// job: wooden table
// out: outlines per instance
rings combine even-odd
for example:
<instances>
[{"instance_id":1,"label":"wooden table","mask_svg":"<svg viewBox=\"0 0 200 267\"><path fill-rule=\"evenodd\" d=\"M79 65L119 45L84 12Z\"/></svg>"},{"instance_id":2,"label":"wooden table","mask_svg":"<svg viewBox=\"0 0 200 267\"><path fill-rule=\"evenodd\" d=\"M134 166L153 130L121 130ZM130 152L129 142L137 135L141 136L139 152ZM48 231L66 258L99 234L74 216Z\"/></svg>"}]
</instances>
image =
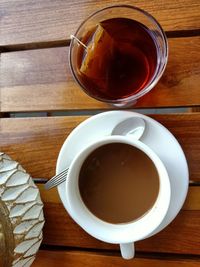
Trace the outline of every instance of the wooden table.
<instances>
[{"instance_id":1,"label":"wooden table","mask_svg":"<svg viewBox=\"0 0 200 267\"><path fill-rule=\"evenodd\" d=\"M0 0L0 49L1 53L0 72L0 143L0 149L22 164L27 171L34 177L50 178L54 174L56 161L61 146L67 136L77 125L88 117L101 111L112 109L109 105L91 99L78 88L73 79L69 69L68 57L70 33L74 33L79 23L91 13L101 7L118 3L117 0L110 1L62 0ZM137 102L135 108L141 109L154 108L148 113L158 113L151 116L160 122L171 131L182 145L188 161L191 181L188 196L184 206L175 220L164 230L152 238L136 243L136 258L128 262L121 259L118 246L104 243L92 238L76 225L68 215L60 201L56 189L48 192L44 191L43 184L38 183L43 201L46 220L43 244L36 260L32 266L97 266L131 266L174 267L178 266L191 267L200 266L200 114L198 110L200 103L200 2L196 0L184 0L130 1L126 0L122 3L133 4L148 11L160 22L167 34L169 42L169 61L164 76L154 90ZM187 112L180 112L180 107L188 107ZM168 107L173 107L175 111L173 114L169 112Z\"/></svg>"}]
</instances>

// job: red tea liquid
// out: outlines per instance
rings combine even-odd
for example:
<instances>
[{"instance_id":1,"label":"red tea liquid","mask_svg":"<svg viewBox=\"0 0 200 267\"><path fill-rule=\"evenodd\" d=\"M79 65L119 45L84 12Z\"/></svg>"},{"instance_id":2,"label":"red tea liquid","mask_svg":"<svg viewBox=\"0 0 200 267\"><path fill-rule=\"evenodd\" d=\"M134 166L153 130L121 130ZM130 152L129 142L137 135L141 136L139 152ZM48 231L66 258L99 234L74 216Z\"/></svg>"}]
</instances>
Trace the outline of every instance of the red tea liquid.
<instances>
[{"instance_id":1,"label":"red tea liquid","mask_svg":"<svg viewBox=\"0 0 200 267\"><path fill-rule=\"evenodd\" d=\"M80 82L88 94L102 100L115 100L129 97L141 91L148 83L152 78L155 72L157 63L157 51L155 42L149 29L137 21L125 18L113 18L101 22L100 25L89 32L81 39L87 46L91 48L86 51L82 46L79 47L78 56L78 77Z\"/></svg>"}]
</instances>

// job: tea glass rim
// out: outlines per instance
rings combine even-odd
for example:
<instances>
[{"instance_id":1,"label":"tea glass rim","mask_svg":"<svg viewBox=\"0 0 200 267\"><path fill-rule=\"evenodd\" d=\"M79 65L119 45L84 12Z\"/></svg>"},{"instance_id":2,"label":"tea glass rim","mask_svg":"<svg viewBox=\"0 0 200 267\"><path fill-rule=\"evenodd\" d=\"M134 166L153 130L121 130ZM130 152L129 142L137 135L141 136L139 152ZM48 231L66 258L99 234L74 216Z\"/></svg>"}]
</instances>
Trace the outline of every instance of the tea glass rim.
<instances>
[{"instance_id":1,"label":"tea glass rim","mask_svg":"<svg viewBox=\"0 0 200 267\"><path fill-rule=\"evenodd\" d=\"M170 202L171 193L171 189L168 174L164 165L160 159L152 149L138 140L131 140L130 138L119 136L106 136L90 144L79 153L74 159L69 167L68 178L66 184L66 196L68 204L68 211L72 218L88 233L96 238L109 243L121 243L134 242L143 239L153 232L160 224L167 213ZM80 169L86 157L99 147L103 146L104 144L117 143L115 142L129 144L137 148L148 156L156 168L159 178L159 193L151 209L149 210L137 219L130 222L126 222L121 224L110 223L102 220L93 214L87 207L81 198L78 183L78 178ZM167 196L163 193L167 191ZM79 210L79 212L75 211Z\"/></svg>"},{"instance_id":2,"label":"tea glass rim","mask_svg":"<svg viewBox=\"0 0 200 267\"><path fill-rule=\"evenodd\" d=\"M96 96L95 96L82 84L81 83L77 77L77 76L73 68L72 59L72 52L74 43L74 39L70 41L69 58L70 68L74 78L76 82L85 93L91 97L98 100L106 103L115 104L129 102L133 102L147 93L154 88L154 87L158 82L162 76L167 64L168 58L169 48L168 44L167 37L159 22L151 14L144 10L138 7L131 5L123 4L120 4L116 5L110 5L100 9L96 11L91 14L84 20L82 22L77 29L74 35L75 36L77 35L80 30L84 25L84 24L97 14L109 9L118 8L123 8L132 9L141 13L147 17L160 31L163 38L164 44L164 57L165 61L158 75L156 77L156 69L153 76L143 89L137 93L132 95L125 98L113 99L107 99L102 97Z\"/></svg>"}]
</instances>

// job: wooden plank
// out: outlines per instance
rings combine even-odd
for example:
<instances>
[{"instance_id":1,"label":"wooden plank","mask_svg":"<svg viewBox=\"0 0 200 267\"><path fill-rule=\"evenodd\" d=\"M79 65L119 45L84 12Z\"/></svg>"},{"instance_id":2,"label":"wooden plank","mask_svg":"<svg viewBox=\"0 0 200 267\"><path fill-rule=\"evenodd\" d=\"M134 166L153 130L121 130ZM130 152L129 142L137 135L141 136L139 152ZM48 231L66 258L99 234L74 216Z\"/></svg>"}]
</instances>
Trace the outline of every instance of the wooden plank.
<instances>
[{"instance_id":1,"label":"wooden plank","mask_svg":"<svg viewBox=\"0 0 200 267\"><path fill-rule=\"evenodd\" d=\"M95 100L87 96L79 87L73 79L70 71L68 59L68 47L56 48L14 52L10 53L2 53L1 58L0 76L1 104L1 112L20 111L36 111L63 110L94 109L109 109L112 107ZM200 58L200 37L193 37L189 38L177 38L169 40L170 52L168 65L164 75L156 87L150 93L145 96L137 103L135 107L142 108L146 107L191 106L200 105L200 93L198 84L200 83L200 70L199 66Z\"/></svg>"},{"instance_id":2,"label":"wooden plank","mask_svg":"<svg viewBox=\"0 0 200 267\"><path fill-rule=\"evenodd\" d=\"M186 200L182 209L185 210L200 210L200 186L190 186ZM56 188L49 190L48 191L44 189L44 184L37 184L37 185L39 188L42 199L44 203L47 203L60 204L61 202Z\"/></svg>"},{"instance_id":3,"label":"wooden plank","mask_svg":"<svg viewBox=\"0 0 200 267\"><path fill-rule=\"evenodd\" d=\"M183 209L174 221L164 230L155 236L140 242L136 242L136 247L137 251L160 252L194 254L200 254L199 246L194 245L200 243L200 200L199 202L200 187L190 187L186 202ZM58 245L90 248L113 249L118 250L118 245L113 245L99 241L93 238L86 233L75 223L73 221L67 213L61 203L56 188L49 191L44 190L43 185L39 185L42 199L44 203L44 208L46 223L44 230L44 239L43 244L54 245Z\"/></svg>"},{"instance_id":4,"label":"wooden plank","mask_svg":"<svg viewBox=\"0 0 200 267\"><path fill-rule=\"evenodd\" d=\"M159 259L143 258L136 258L128 261L121 258L120 255L105 255L97 253L86 252L60 251L40 250L32 266L39 267L46 267L44 266L53 267L57 266L68 267L86 267L84 266L91 267L95 266L98 267L102 267L106 266L113 267L161 267L199 267L200 263L198 259L194 260L184 259L178 258L180 259L168 259L164 257Z\"/></svg>"},{"instance_id":5,"label":"wooden plank","mask_svg":"<svg viewBox=\"0 0 200 267\"><path fill-rule=\"evenodd\" d=\"M183 210L200 210L200 186L194 186L196 187L190 186L187 197L185 203L183 207Z\"/></svg>"},{"instance_id":6,"label":"wooden plank","mask_svg":"<svg viewBox=\"0 0 200 267\"><path fill-rule=\"evenodd\" d=\"M200 243L200 211L181 211L174 221L165 229L153 237L140 241L136 242L136 251L171 253L200 255L200 251L199 246L195 245ZM107 249L112 249L117 250L119 249L117 245L110 244L102 242L90 236L85 232L75 223L73 221L66 212L61 204L45 203L44 213L45 212L46 223L44 229L44 237L43 244L61 246L77 247Z\"/></svg>"},{"instance_id":7,"label":"wooden plank","mask_svg":"<svg viewBox=\"0 0 200 267\"><path fill-rule=\"evenodd\" d=\"M23 118L19 119L4 118L0 119L0 150L8 154L21 163L24 167L32 176L36 178L38 177L49 178L53 176L55 172L55 165L59 151L64 141L70 132L81 122L87 118L86 116L69 116L69 117ZM194 181L200 181L200 171L199 167L200 155L199 150L200 152L200 113L193 113L189 114L181 114L157 115L151 116L160 122L170 130L175 136L182 146L187 158L190 172L190 179Z\"/></svg>"},{"instance_id":8,"label":"wooden plank","mask_svg":"<svg viewBox=\"0 0 200 267\"><path fill-rule=\"evenodd\" d=\"M112 4L119 4L118 0L90 1L81 0L69 1L64 1L60 0L56 1L50 0L43 1L43 0L34 1L30 0L20 0L16 1L12 0L5 0L0 2L1 20L0 45L8 47L14 45L21 44L56 41L69 39L70 34L75 32L80 23L92 12ZM200 13L199 2L196 0L187 1L187 0L178 1L168 0L163 3L163 0L155 1L143 1L137 0L133 2L130 0L124 0L123 4L133 4L151 13L160 22L164 29L168 31L183 30L192 30L200 28Z\"/></svg>"},{"instance_id":9,"label":"wooden plank","mask_svg":"<svg viewBox=\"0 0 200 267\"><path fill-rule=\"evenodd\" d=\"M17 119L0 119L0 150L5 152L9 154L12 158L20 162L24 167L33 177L46 178L50 178L54 174L55 170L55 166L57 157L62 144L68 135L85 117L75 117L52 117Z\"/></svg>"}]
</instances>

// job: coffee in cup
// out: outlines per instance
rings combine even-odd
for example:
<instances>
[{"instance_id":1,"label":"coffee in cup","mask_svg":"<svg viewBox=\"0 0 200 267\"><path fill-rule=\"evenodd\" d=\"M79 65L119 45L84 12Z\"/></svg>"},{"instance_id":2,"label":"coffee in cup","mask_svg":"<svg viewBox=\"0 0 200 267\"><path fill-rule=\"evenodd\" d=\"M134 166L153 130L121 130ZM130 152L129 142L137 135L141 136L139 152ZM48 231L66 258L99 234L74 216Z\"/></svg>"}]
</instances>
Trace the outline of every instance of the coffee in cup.
<instances>
[{"instance_id":1,"label":"coffee in cup","mask_svg":"<svg viewBox=\"0 0 200 267\"><path fill-rule=\"evenodd\" d=\"M92 213L100 219L112 224L127 223L138 219L150 210L154 204L158 196L159 190L159 178L157 170L151 159L142 151L137 148L125 143L110 143L99 147L90 153L82 164L79 175L79 189L82 200L91 213Z\"/></svg>"}]
</instances>

